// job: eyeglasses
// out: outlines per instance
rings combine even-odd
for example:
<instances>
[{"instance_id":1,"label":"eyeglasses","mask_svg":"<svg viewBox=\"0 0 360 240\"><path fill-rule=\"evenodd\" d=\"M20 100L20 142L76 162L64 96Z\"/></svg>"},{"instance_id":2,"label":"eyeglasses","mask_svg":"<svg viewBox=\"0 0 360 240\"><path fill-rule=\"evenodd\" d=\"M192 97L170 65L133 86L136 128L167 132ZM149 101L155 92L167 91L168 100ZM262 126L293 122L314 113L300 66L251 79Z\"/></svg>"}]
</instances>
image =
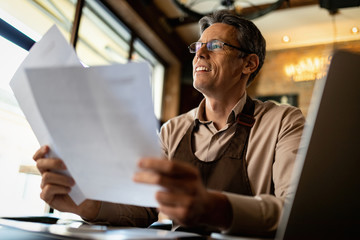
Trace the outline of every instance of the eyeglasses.
<instances>
[{"instance_id":1,"label":"eyeglasses","mask_svg":"<svg viewBox=\"0 0 360 240\"><path fill-rule=\"evenodd\" d=\"M191 44L188 46L190 53L196 53L202 46L202 45L206 44L207 50L210 51L215 51L222 50L224 47L224 45L234 48L238 50L249 54L250 52L246 50L229 44L216 39L205 43L199 42L195 42Z\"/></svg>"}]
</instances>

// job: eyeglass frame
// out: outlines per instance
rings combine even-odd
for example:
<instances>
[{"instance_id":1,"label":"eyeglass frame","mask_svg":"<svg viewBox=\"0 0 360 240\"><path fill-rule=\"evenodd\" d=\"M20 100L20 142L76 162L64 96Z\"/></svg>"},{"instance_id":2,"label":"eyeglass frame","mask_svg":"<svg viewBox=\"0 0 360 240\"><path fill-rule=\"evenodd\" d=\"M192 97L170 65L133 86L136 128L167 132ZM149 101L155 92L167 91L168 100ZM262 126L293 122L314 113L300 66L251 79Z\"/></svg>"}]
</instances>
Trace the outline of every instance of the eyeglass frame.
<instances>
[{"instance_id":1,"label":"eyeglass frame","mask_svg":"<svg viewBox=\"0 0 360 240\"><path fill-rule=\"evenodd\" d=\"M191 54L192 53L196 53L205 43L206 45L206 47L208 51L213 51L215 50L211 50L208 48L208 44L213 42L216 41L222 43L222 50L224 45L231 47L247 54L251 54L251 52L242 48L237 47L217 39L214 39L204 43L202 42L194 42L189 45L188 48ZM197 51L196 48L195 49L195 51L192 51L191 46L191 45L195 44L195 46L196 46L197 43L200 43L201 45L199 49Z\"/></svg>"}]
</instances>

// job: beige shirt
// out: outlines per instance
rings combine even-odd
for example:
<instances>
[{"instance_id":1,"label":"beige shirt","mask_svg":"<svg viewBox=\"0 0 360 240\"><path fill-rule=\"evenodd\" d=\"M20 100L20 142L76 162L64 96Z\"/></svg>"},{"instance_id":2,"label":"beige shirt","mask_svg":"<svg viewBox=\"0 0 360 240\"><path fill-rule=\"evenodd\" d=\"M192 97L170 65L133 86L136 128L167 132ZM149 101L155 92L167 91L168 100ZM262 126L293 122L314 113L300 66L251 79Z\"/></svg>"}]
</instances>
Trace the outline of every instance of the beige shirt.
<instances>
[{"instance_id":1,"label":"beige shirt","mask_svg":"<svg viewBox=\"0 0 360 240\"><path fill-rule=\"evenodd\" d=\"M291 175L305 120L299 109L285 105L277 105L271 102L265 102L255 101L255 123L250 133L249 144L246 157L249 181L255 197L242 196L237 194L225 193L230 201L233 211L233 217L232 226L225 232L231 234L239 234L250 233L264 234L276 231L283 206L289 188ZM170 120L163 125L160 134L164 151L167 157L171 159L180 141L193 121L199 122L199 129L194 135L195 144L194 148L195 154L202 161L212 161L224 151L224 147L233 135L236 129L235 116L241 112L246 100L245 95L236 105L228 117L227 125L222 129L217 131L212 122L203 120L204 99L198 108Z\"/></svg>"},{"instance_id":2,"label":"beige shirt","mask_svg":"<svg viewBox=\"0 0 360 240\"><path fill-rule=\"evenodd\" d=\"M255 123L250 133L249 144L246 157L248 174L254 197L244 196L237 194L225 193L231 204L233 212L232 226L224 233L233 234L265 234L274 232L277 228L285 198L289 194L290 179L305 120L299 109L284 105L277 105L271 102L265 102L255 101ZM199 107L166 122L161 129L160 137L165 155L171 159L180 141L193 121L199 121L199 130L195 135L195 156L204 161L213 161L223 150L223 148L235 132L235 116L241 112L247 97L243 96L233 109L228 118L227 125L218 132L211 122L203 120L204 102L199 105ZM103 202L98 216L93 222L107 223L113 225L120 225L145 226L156 220L156 212L152 209Z\"/></svg>"}]
</instances>

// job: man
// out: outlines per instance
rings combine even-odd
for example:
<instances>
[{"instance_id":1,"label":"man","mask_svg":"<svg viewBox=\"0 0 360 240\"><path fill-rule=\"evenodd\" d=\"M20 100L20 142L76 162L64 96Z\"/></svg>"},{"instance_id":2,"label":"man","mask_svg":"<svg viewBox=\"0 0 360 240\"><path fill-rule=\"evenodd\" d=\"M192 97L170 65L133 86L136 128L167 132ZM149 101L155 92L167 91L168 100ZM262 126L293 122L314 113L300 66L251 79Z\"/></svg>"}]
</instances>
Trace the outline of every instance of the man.
<instances>
[{"instance_id":1,"label":"man","mask_svg":"<svg viewBox=\"0 0 360 240\"><path fill-rule=\"evenodd\" d=\"M159 211L168 216L176 224L193 230L220 231L230 234L253 234L262 235L273 234L277 228L283 205L289 193L290 178L301 136L304 123L304 119L299 109L288 106L279 106L270 102L263 103L249 98L246 93L246 88L254 78L263 64L265 55L265 40L254 24L226 11L219 11L200 20L201 34L199 41L189 46L190 51L194 53L193 66L194 87L204 95L204 99L196 109L168 121L161 129L160 136L166 158L162 159L144 158L139 161L140 171L134 175L134 181L162 186L162 190L157 193L156 198L159 203ZM146 226L157 220L157 213L154 209L88 200L79 206L74 205L68 194L75 182L71 178L57 173L66 167L60 159L45 158L49 148L44 146L33 156L42 175L42 189L41 198L55 209L76 213L90 222L99 222L115 225Z\"/></svg>"}]
</instances>

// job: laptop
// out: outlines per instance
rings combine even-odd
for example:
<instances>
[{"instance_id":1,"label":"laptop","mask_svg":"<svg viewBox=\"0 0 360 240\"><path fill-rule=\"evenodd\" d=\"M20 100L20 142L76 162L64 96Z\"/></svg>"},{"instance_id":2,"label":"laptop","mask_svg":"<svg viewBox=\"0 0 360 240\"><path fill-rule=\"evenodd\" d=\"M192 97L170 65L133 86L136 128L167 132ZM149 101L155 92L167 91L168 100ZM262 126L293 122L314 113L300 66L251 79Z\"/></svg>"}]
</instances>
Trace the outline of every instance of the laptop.
<instances>
[{"instance_id":1,"label":"laptop","mask_svg":"<svg viewBox=\"0 0 360 240\"><path fill-rule=\"evenodd\" d=\"M360 54L353 53L339 50L334 52L326 79L320 80L315 87L311 107L304 132L299 153L293 175L293 183L295 195L284 207L283 215L275 239L360 239Z\"/></svg>"}]
</instances>

